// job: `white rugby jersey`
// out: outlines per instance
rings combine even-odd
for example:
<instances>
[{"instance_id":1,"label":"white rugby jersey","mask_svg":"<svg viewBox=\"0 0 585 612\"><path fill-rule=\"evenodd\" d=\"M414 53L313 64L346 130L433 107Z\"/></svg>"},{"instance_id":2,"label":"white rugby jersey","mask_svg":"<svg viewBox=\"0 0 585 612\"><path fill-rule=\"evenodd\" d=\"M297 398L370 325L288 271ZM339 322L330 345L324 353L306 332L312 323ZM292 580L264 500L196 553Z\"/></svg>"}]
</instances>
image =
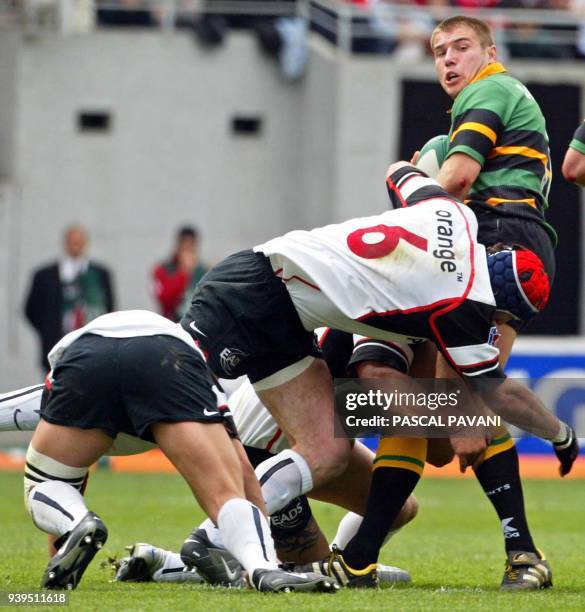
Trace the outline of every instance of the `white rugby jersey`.
<instances>
[{"instance_id":1,"label":"white rugby jersey","mask_svg":"<svg viewBox=\"0 0 585 612\"><path fill-rule=\"evenodd\" d=\"M182 341L199 354L203 360L203 355L191 336L177 323L175 323L156 313L144 310L130 310L110 313L98 317L80 329L72 331L63 337L50 351L48 357L51 368L53 368L67 347L84 334L93 334L107 337L126 338L143 336L164 335L172 336Z\"/></svg>"},{"instance_id":2,"label":"white rugby jersey","mask_svg":"<svg viewBox=\"0 0 585 612\"><path fill-rule=\"evenodd\" d=\"M397 171L388 182L394 185L396 198L405 207L386 211L379 215L355 219L309 231L295 231L257 246L253 249L268 256L275 272L285 283L297 311L306 330L326 326L379 339L393 340L397 336L432 339L454 367L463 373L474 375L497 369L498 350L488 344L490 321L495 303L490 283L484 246L477 242L477 222L473 212L450 196L435 182L411 165Z\"/></svg>"}]
</instances>

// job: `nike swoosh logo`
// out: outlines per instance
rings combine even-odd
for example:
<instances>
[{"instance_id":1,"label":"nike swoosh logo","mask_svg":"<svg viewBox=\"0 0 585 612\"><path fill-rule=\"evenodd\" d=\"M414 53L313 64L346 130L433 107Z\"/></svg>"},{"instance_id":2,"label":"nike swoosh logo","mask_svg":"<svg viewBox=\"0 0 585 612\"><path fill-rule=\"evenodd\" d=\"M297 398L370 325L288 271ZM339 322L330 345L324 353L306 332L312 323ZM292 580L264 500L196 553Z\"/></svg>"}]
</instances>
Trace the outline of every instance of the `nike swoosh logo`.
<instances>
[{"instance_id":1,"label":"nike swoosh logo","mask_svg":"<svg viewBox=\"0 0 585 612\"><path fill-rule=\"evenodd\" d=\"M18 423L17 416L18 414L22 412L20 408L19 410L18 408L14 411L13 416L13 418L15 425L18 430L22 430L21 429Z\"/></svg>"},{"instance_id":2,"label":"nike swoosh logo","mask_svg":"<svg viewBox=\"0 0 585 612\"><path fill-rule=\"evenodd\" d=\"M218 411L209 411L208 409L204 409L203 413L204 413L205 416L216 416L220 414Z\"/></svg>"},{"instance_id":3,"label":"nike swoosh logo","mask_svg":"<svg viewBox=\"0 0 585 612\"><path fill-rule=\"evenodd\" d=\"M201 330L197 327L194 321L191 321L189 325L195 332L203 336L207 337L207 335Z\"/></svg>"},{"instance_id":4,"label":"nike swoosh logo","mask_svg":"<svg viewBox=\"0 0 585 612\"><path fill-rule=\"evenodd\" d=\"M220 557L221 562L224 566L229 581L235 581L238 576L238 574L237 570L230 570L228 565L224 558Z\"/></svg>"}]
</instances>

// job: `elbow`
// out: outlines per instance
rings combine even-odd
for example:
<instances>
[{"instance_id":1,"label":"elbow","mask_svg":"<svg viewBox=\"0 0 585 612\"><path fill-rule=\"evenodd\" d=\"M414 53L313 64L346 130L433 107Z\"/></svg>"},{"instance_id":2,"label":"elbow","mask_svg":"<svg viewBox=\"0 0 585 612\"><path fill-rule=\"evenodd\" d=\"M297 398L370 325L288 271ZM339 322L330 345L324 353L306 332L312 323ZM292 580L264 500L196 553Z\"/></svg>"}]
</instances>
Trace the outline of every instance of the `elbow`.
<instances>
[{"instance_id":1,"label":"elbow","mask_svg":"<svg viewBox=\"0 0 585 612\"><path fill-rule=\"evenodd\" d=\"M563 176L568 182L575 183L577 177L576 176L574 165L566 161L563 164L561 169Z\"/></svg>"},{"instance_id":2,"label":"elbow","mask_svg":"<svg viewBox=\"0 0 585 612\"><path fill-rule=\"evenodd\" d=\"M564 159L561 170L564 178L569 182L581 185L585 184L585 155L570 149L569 150Z\"/></svg>"},{"instance_id":3,"label":"elbow","mask_svg":"<svg viewBox=\"0 0 585 612\"><path fill-rule=\"evenodd\" d=\"M464 199L468 193L472 185L473 181L465 176L454 176L449 180L445 182L443 186L446 191L454 197L460 200Z\"/></svg>"}]
</instances>

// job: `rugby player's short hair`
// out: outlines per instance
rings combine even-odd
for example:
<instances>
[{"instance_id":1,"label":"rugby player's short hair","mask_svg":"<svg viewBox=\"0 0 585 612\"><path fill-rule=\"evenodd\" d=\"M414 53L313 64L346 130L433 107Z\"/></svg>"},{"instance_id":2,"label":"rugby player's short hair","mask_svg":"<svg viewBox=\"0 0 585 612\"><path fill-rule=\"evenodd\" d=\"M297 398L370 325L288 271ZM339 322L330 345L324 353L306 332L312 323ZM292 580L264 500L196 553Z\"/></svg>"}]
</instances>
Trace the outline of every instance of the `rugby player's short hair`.
<instances>
[{"instance_id":1,"label":"rugby player's short hair","mask_svg":"<svg viewBox=\"0 0 585 612\"><path fill-rule=\"evenodd\" d=\"M441 32L449 32L455 28L461 26L466 26L473 30L477 35L481 45L485 48L495 44L492 28L488 23L480 19L464 15L459 15L445 19L436 26L431 35L430 44L433 49L434 40L437 34Z\"/></svg>"}]
</instances>

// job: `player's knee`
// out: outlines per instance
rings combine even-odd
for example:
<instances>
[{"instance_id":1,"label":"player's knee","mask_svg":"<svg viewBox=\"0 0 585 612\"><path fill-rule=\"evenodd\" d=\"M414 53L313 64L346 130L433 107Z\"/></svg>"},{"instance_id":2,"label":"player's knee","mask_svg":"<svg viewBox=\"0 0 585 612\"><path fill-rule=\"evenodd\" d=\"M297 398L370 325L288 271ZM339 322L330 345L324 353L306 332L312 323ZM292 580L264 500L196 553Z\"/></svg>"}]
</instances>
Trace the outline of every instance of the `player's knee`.
<instances>
[{"instance_id":1,"label":"player's knee","mask_svg":"<svg viewBox=\"0 0 585 612\"><path fill-rule=\"evenodd\" d=\"M448 439L431 439L428 444L426 462L436 467L442 467L450 463L454 457L454 451Z\"/></svg>"},{"instance_id":2,"label":"player's knee","mask_svg":"<svg viewBox=\"0 0 585 612\"><path fill-rule=\"evenodd\" d=\"M318 486L327 482L332 479L342 475L348 467L351 454L351 445L349 440L341 438L329 438L326 442L324 441L316 448L306 449L301 452L307 457L313 476L313 482L314 486Z\"/></svg>"},{"instance_id":3,"label":"player's knee","mask_svg":"<svg viewBox=\"0 0 585 612\"><path fill-rule=\"evenodd\" d=\"M34 520L30 507L31 493L46 483L51 483L56 481L60 481L76 489L82 493L85 485L88 472L88 468L82 468L69 466L64 464L38 452L30 444L26 454L26 462L24 478L24 501L26 509Z\"/></svg>"},{"instance_id":4,"label":"player's knee","mask_svg":"<svg viewBox=\"0 0 585 612\"><path fill-rule=\"evenodd\" d=\"M363 361L355 365L356 373L359 378L366 379L374 379L379 378L383 379L396 378L401 378L407 376L394 368L378 362L370 361Z\"/></svg>"}]
</instances>

